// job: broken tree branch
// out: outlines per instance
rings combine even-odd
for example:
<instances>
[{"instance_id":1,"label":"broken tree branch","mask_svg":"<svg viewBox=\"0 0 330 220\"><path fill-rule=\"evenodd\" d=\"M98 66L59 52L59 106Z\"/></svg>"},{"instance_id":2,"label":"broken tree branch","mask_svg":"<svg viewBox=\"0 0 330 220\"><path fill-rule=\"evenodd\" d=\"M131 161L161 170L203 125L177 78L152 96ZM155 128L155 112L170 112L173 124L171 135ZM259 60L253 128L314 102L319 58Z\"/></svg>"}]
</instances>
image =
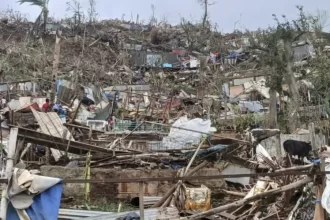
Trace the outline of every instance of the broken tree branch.
<instances>
[{"instance_id":1,"label":"broken tree branch","mask_svg":"<svg viewBox=\"0 0 330 220\"><path fill-rule=\"evenodd\" d=\"M245 193L237 192L234 191L230 191L222 189L221 188L221 192L226 194L229 195L235 196L244 197L248 194Z\"/></svg>"},{"instance_id":2,"label":"broken tree branch","mask_svg":"<svg viewBox=\"0 0 330 220\"><path fill-rule=\"evenodd\" d=\"M164 196L155 204L154 205L153 207L158 207L162 206L163 203L167 201L167 200L173 193L176 189L178 185L178 183L176 184L170 188ZM191 176L201 169L209 164L209 162L208 161L204 161L189 172L188 172L186 176Z\"/></svg>"},{"instance_id":3,"label":"broken tree branch","mask_svg":"<svg viewBox=\"0 0 330 220\"><path fill-rule=\"evenodd\" d=\"M187 219L194 220L201 219L205 217L213 215L227 210L233 208L239 207L249 203L250 202L260 199L264 197L277 194L288 191L289 190L300 187L312 181L312 177L308 177L293 183L284 186L280 188L275 189L262 193L256 195L251 197L236 201L232 203L212 209L208 211L199 213L191 216Z\"/></svg>"}]
</instances>

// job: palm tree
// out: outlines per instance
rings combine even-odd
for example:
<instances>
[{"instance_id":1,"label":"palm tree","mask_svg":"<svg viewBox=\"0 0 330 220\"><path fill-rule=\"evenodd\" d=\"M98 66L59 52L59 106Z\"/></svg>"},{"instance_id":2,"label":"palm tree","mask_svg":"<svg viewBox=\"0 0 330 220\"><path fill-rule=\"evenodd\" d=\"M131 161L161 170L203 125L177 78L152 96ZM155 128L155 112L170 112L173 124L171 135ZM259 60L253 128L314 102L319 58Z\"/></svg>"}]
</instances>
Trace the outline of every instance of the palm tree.
<instances>
[{"instance_id":1,"label":"palm tree","mask_svg":"<svg viewBox=\"0 0 330 220\"><path fill-rule=\"evenodd\" d=\"M26 3L30 3L30 5L39 6L42 10L40 14L36 20L36 23L34 24L38 24L41 19L42 14L43 16L43 24L44 32L46 31L46 27L48 15L48 6L49 0L19 0L17 1L21 4Z\"/></svg>"}]
</instances>

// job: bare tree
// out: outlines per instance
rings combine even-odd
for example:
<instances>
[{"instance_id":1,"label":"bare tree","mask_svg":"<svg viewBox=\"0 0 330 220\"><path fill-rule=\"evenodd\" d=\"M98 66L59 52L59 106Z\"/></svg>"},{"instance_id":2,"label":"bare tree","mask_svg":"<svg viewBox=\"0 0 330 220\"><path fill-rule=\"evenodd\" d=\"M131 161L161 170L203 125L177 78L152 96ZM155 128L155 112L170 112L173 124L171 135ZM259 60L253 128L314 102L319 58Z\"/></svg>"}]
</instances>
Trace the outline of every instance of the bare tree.
<instances>
[{"instance_id":1,"label":"bare tree","mask_svg":"<svg viewBox=\"0 0 330 220\"><path fill-rule=\"evenodd\" d=\"M89 0L89 7L88 11L89 21L90 24L96 21L97 14L96 9L96 0Z\"/></svg>"},{"instance_id":2,"label":"bare tree","mask_svg":"<svg viewBox=\"0 0 330 220\"><path fill-rule=\"evenodd\" d=\"M71 0L71 2L67 2L67 11L69 11L73 12L73 15L71 19L69 19L74 21L72 21L73 25L73 28L72 28L75 33L76 34L80 32L80 25L84 22L85 18L84 11L83 13L82 7L79 1L75 0Z\"/></svg>"},{"instance_id":3,"label":"bare tree","mask_svg":"<svg viewBox=\"0 0 330 220\"><path fill-rule=\"evenodd\" d=\"M19 0L18 2L21 4L26 3L30 3L30 4L35 6L39 6L42 10L35 23L37 26L40 21L41 19L42 14L43 16L43 28L45 33L46 31L46 27L48 15L48 6L49 0Z\"/></svg>"},{"instance_id":4,"label":"bare tree","mask_svg":"<svg viewBox=\"0 0 330 220\"><path fill-rule=\"evenodd\" d=\"M261 53L260 57L263 64L270 69L271 75L268 83L270 88L270 109L271 127L276 127L276 91L281 95L283 79L284 81L285 79L289 86L291 100L288 104L288 119L291 132L293 132L299 125L298 110L300 106L299 92L298 87L294 73L294 53L292 45L299 40L304 35L309 33L310 25L302 7L297 7L300 13L298 19L289 22L285 16L282 16L285 21L281 21L273 14L274 18L277 23L276 27L267 29L269 30L260 31L256 38L251 35L250 40L253 49L258 49Z\"/></svg>"},{"instance_id":5,"label":"bare tree","mask_svg":"<svg viewBox=\"0 0 330 220\"><path fill-rule=\"evenodd\" d=\"M329 18L330 20L330 16L328 11L324 10L317 10L317 12L316 16L311 15L311 19L312 17L314 21L314 27L315 31L323 31L325 27L326 28L329 27L330 23Z\"/></svg>"},{"instance_id":6,"label":"bare tree","mask_svg":"<svg viewBox=\"0 0 330 220\"><path fill-rule=\"evenodd\" d=\"M155 13L156 8L154 4L151 4L152 15L151 16L150 21L150 25L153 26L154 26L157 21L156 22Z\"/></svg>"},{"instance_id":7,"label":"bare tree","mask_svg":"<svg viewBox=\"0 0 330 220\"><path fill-rule=\"evenodd\" d=\"M199 4L203 7L204 11L203 17L202 20L202 25L204 29L205 27L207 22L208 16L208 7L214 4L215 3L210 3L209 0L197 0Z\"/></svg>"},{"instance_id":8,"label":"bare tree","mask_svg":"<svg viewBox=\"0 0 330 220\"><path fill-rule=\"evenodd\" d=\"M9 9L0 12L0 20L4 20L6 19L11 23L19 23L28 22L27 17L26 15L18 11L15 11L11 8L7 8Z\"/></svg>"}]
</instances>

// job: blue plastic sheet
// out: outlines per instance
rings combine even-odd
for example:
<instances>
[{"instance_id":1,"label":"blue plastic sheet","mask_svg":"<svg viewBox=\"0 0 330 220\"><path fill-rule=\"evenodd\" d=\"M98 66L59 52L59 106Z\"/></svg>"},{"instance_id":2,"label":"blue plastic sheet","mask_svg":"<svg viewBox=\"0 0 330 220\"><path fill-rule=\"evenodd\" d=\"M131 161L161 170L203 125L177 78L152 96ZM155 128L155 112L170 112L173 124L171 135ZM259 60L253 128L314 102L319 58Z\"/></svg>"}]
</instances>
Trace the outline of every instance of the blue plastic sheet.
<instances>
[{"instance_id":1,"label":"blue plastic sheet","mask_svg":"<svg viewBox=\"0 0 330 220\"><path fill-rule=\"evenodd\" d=\"M231 54L226 57L228 58L234 58L242 56L243 54L232 52L234 53L229 53Z\"/></svg>"},{"instance_id":2,"label":"blue plastic sheet","mask_svg":"<svg viewBox=\"0 0 330 220\"><path fill-rule=\"evenodd\" d=\"M163 66L165 68L172 68L173 66L173 65L168 63L164 63Z\"/></svg>"},{"instance_id":3,"label":"blue plastic sheet","mask_svg":"<svg viewBox=\"0 0 330 220\"><path fill-rule=\"evenodd\" d=\"M34 197L33 202L33 203L26 211L31 220L57 220L60 206L61 198L62 194L63 186L62 182L61 182L57 184L38 195ZM7 215L7 219L10 220L20 220L16 210L12 205L10 202L8 205Z\"/></svg>"},{"instance_id":4,"label":"blue plastic sheet","mask_svg":"<svg viewBox=\"0 0 330 220\"><path fill-rule=\"evenodd\" d=\"M58 92L60 87L62 83L62 80L57 80L56 93L57 95L57 91Z\"/></svg>"}]
</instances>

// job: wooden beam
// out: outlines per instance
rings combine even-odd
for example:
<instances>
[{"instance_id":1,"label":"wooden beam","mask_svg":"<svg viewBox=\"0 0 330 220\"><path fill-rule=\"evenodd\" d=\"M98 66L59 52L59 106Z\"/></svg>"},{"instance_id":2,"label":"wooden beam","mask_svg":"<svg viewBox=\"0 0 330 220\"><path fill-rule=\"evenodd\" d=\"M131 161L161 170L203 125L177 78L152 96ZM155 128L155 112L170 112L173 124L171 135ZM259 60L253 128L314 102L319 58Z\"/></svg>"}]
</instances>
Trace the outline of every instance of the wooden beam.
<instances>
[{"instance_id":1,"label":"wooden beam","mask_svg":"<svg viewBox=\"0 0 330 220\"><path fill-rule=\"evenodd\" d=\"M28 142L38 144L63 151L66 151L68 144L69 140L53 136L35 131L30 129L19 127L18 130L18 136L22 138L25 138L25 141ZM82 150L90 151L89 150L93 152L98 152L112 154L112 152L105 148L99 147L93 145L75 141L70 141L70 146L71 146L69 150L70 153L77 153L73 150L75 149Z\"/></svg>"},{"instance_id":2,"label":"wooden beam","mask_svg":"<svg viewBox=\"0 0 330 220\"><path fill-rule=\"evenodd\" d=\"M316 158L318 157L318 150L316 145L315 136L315 130L314 123L310 123L308 127L309 133L309 139L311 143L312 147L312 149L313 153Z\"/></svg>"},{"instance_id":3,"label":"wooden beam","mask_svg":"<svg viewBox=\"0 0 330 220\"><path fill-rule=\"evenodd\" d=\"M219 213L220 216L233 220L236 220L238 217L226 212L221 212L223 213Z\"/></svg>"},{"instance_id":4,"label":"wooden beam","mask_svg":"<svg viewBox=\"0 0 330 220\"><path fill-rule=\"evenodd\" d=\"M90 128L86 126L77 125L75 124L65 123L62 125L69 127L77 128L85 130L88 130L89 132ZM98 130L92 129L92 132L97 133L105 133L105 131Z\"/></svg>"}]
</instances>

